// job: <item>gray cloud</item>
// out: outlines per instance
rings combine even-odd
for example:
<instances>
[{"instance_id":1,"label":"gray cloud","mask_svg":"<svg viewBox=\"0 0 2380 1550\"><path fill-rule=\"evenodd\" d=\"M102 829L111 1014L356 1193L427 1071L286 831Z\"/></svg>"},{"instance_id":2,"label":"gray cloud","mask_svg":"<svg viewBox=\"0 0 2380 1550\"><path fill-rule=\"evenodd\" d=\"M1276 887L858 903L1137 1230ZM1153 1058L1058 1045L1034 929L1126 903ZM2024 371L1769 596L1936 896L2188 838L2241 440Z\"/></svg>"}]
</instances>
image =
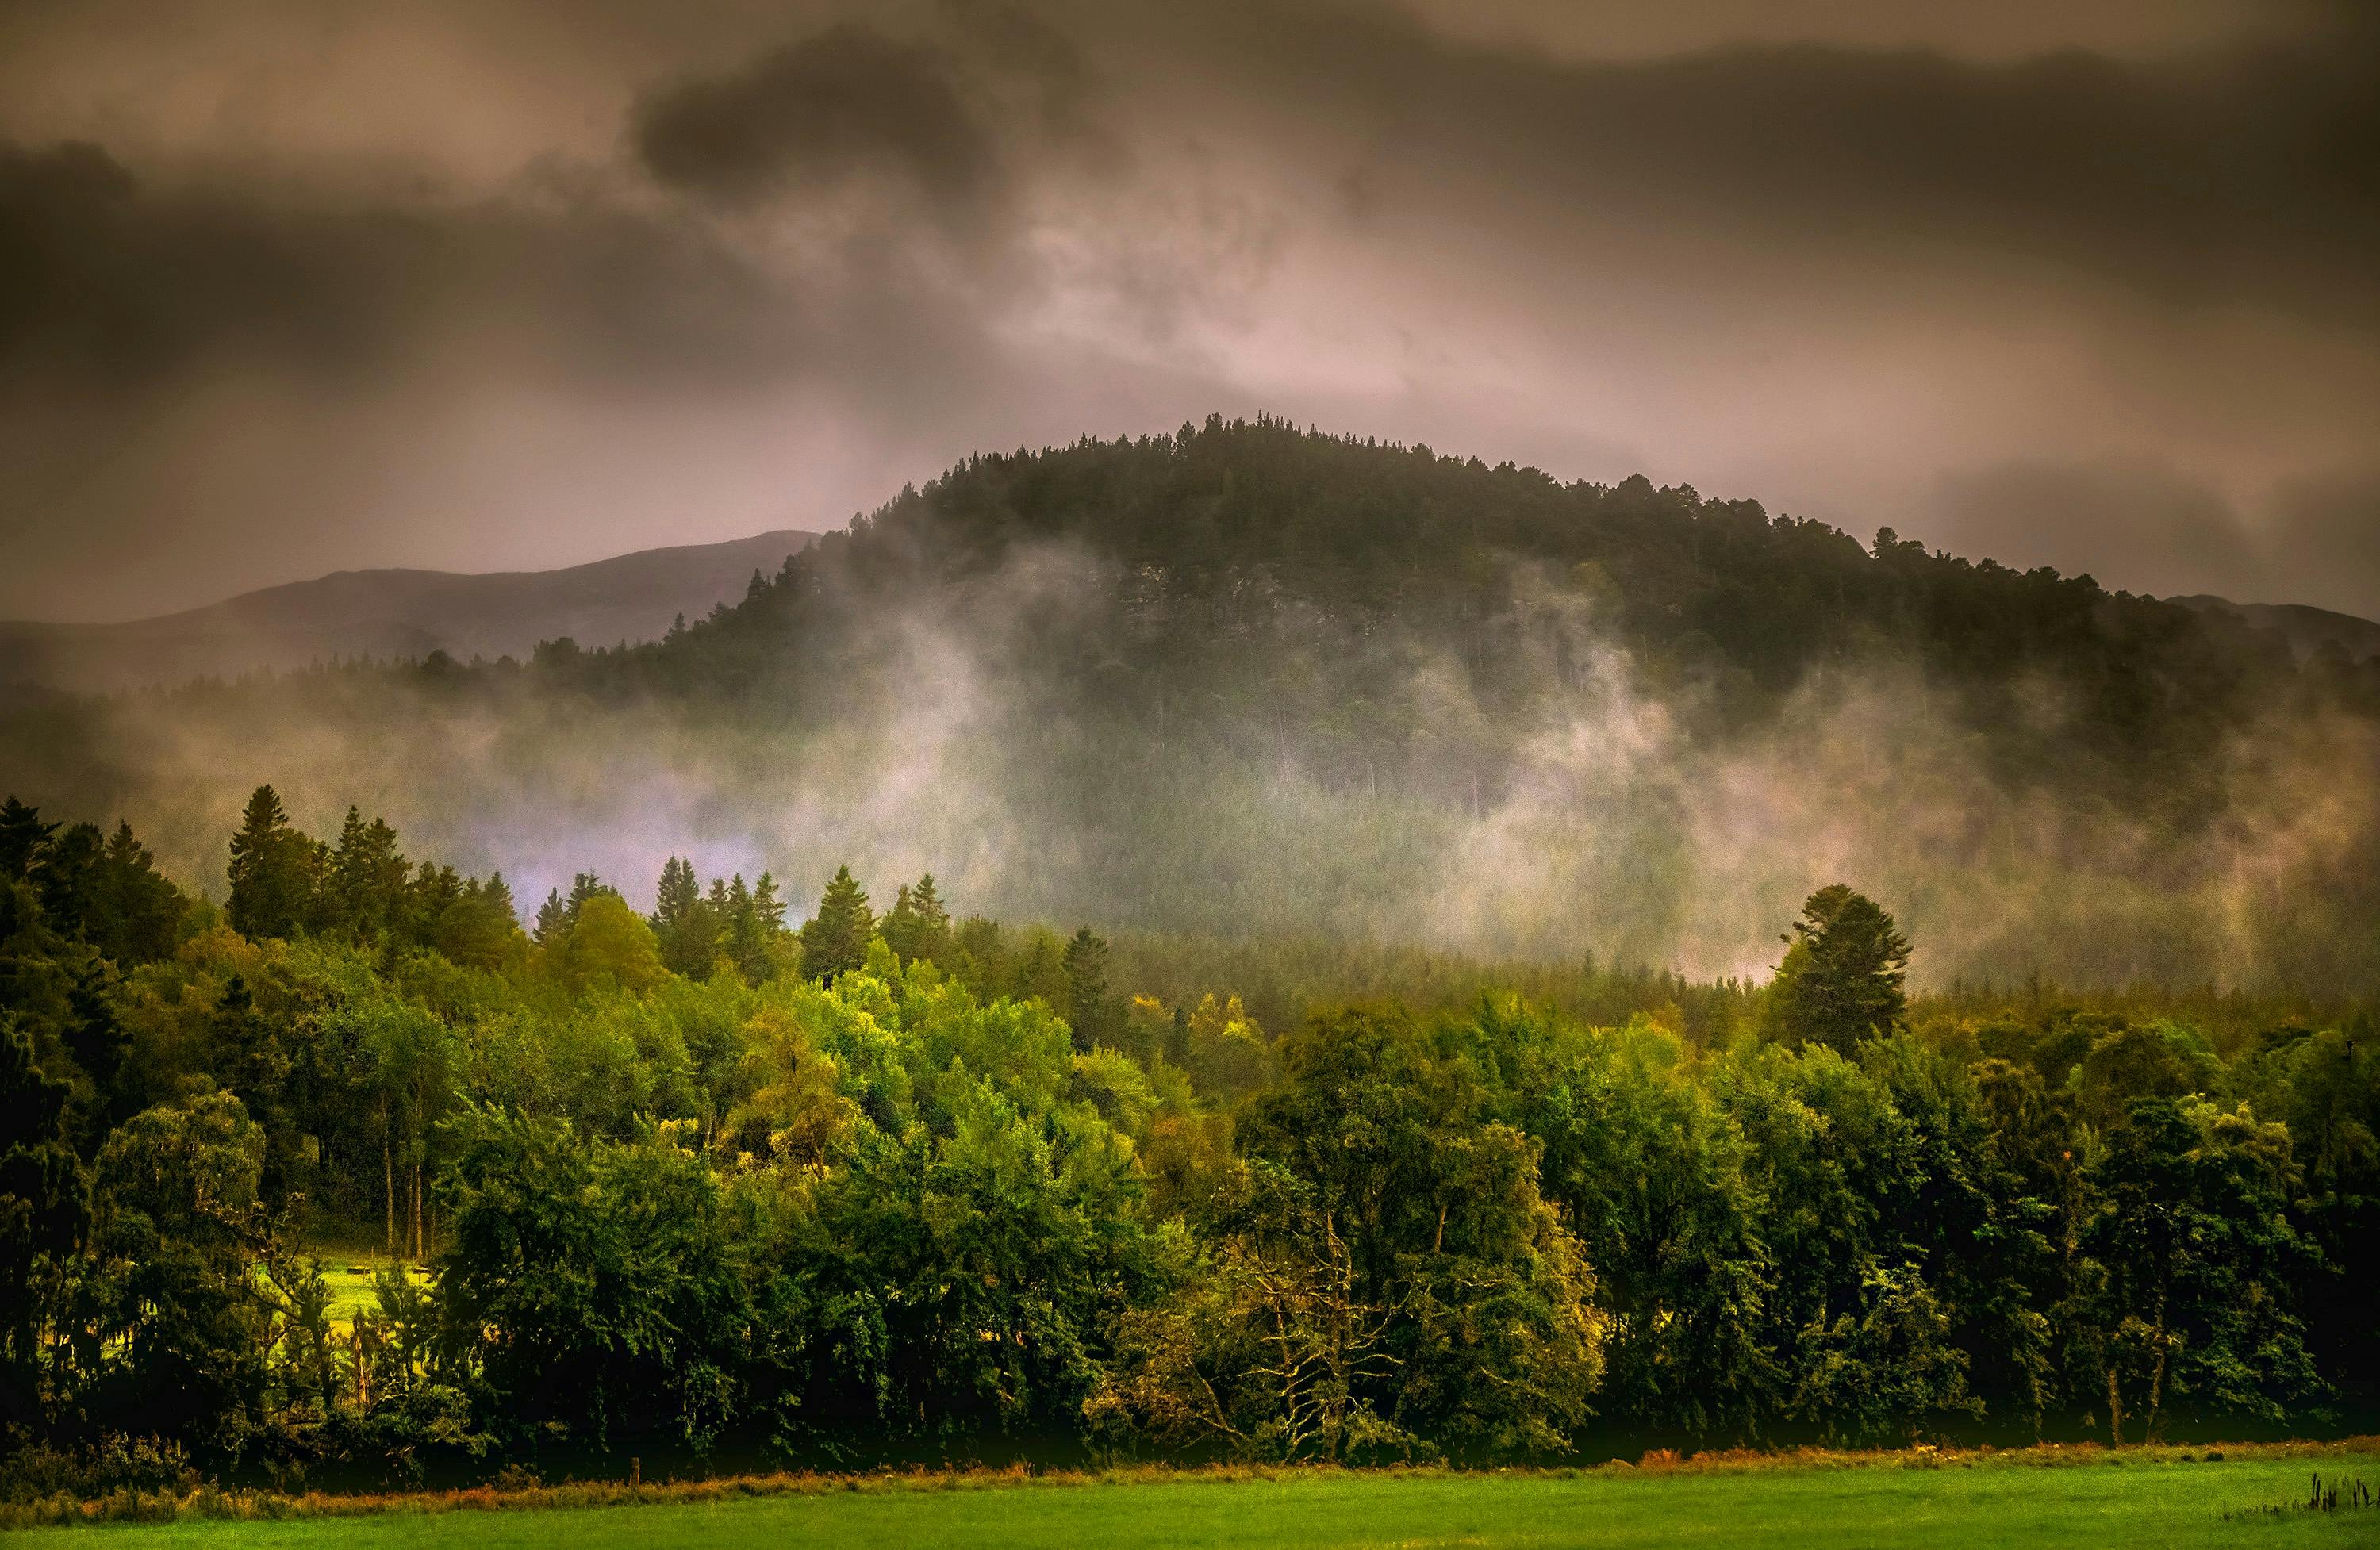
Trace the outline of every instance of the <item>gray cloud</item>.
<instances>
[{"instance_id":1,"label":"gray cloud","mask_svg":"<svg viewBox=\"0 0 2380 1550\"><path fill-rule=\"evenodd\" d=\"M687 81L645 102L637 115L636 143L644 163L662 179L725 197L747 198L792 183L889 172L912 179L921 194L963 211L989 197L1000 173L990 135L963 99L944 56L929 46L894 41L863 26L843 25L768 53L731 74Z\"/></svg>"},{"instance_id":2,"label":"gray cloud","mask_svg":"<svg viewBox=\"0 0 2380 1550\"><path fill-rule=\"evenodd\" d=\"M1468 44L1386 15L1323 6L1244 6L1222 65L1251 94L1279 93L1293 112L1356 124L1366 149L1358 172L1369 199L1461 200L1463 186L1590 224L1642 216L1730 233L1747 242L1813 244L1871 266L1976 265L1997 252L2023 255L2071 268L2169 305L2268 304L2370 329L2380 321L2368 260L2380 236L2380 32L2351 18L2304 34L2134 61L2070 52L1982 63L1918 50L1872 51L1810 44L1719 48L1677 57L1611 62L1560 57L1524 46Z\"/></svg>"},{"instance_id":3,"label":"gray cloud","mask_svg":"<svg viewBox=\"0 0 2380 1550\"><path fill-rule=\"evenodd\" d=\"M1955 474L1945 479L1933 526L1935 541L1959 553L1987 553L2022 570L2046 565L2069 575L2091 574L2109 587L2162 595L2237 590L2244 580L2261 584L2266 562L2248 525L2219 492L2167 466L2099 464L2010 463Z\"/></svg>"},{"instance_id":4,"label":"gray cloud","mask_svg":"<svg viewBox=\"0 0 2380 1550\"><path fill-rule=\"evenodd\" d=\"M38 391L65 382L117 390L195 366L240 362L333 380L381 369L435 346L458 325L543 368L579 376L623 370L730 371L801 348L804 323L797 290L747 262L703 229L560 184L468 204L283 199L260 188L144 181L99 147L72 143L36 149L0 145L0 370Z\"/></svg>"},{"instance_id":5,"label":"gray cloud","mask_svg":"<svg viewBox=\"0 0 2380 1550\"><path fill-rule=\"evenodd\" d=\"M1264 409L1610 480L1638 471L1840 522L2093 570L2112 586L2241 591L2320 586L2329 605L2380 611L2355 482L2379 399L2380 50L2357 7L2037 6L1962 17L1843 0L1797 6L1390 8L1264 0L1206 6L726 5L695 18L638 0L572 9L413 0L328 30L294 4L158 36L96 5L30 5L0 22L1 448L15 459L23 568L0 583L0 612L151 610L343 563L527 563L696 536L830 523L968 451Z\"/></svg>"},{"instance_id":6,"label":"gray cloud","mask_svg":"<svg viewBox=\"0 0 2380 1550\"><path fill-rule=\"evenodd\" d=\"M2300 601L2348 612L2369 611L2380 593L2380 469L2334 469L2287 482L2261 503L2262 515L2251 516L2211 485L2162 464L2011 462L1946 476L1925 519L1927 539L1956 552L1988 553L2021 569L2046 564L2069 575L2090 574L2110 587L2167 596L2214 592L2240 601Z\"/></svg>"},{"instance_id":7,"label":"gray cloud","mask_svg":"<svg viewBox=\"0 0 2380 1550\"><path fill-rule=\"evenodd\" d=\"M2264 600L2298 600L2347 612L2374 612L2374 602L2380 598L2380 467L2368 466L2294 479L2278 493L2273 534L2273 581Z\"/></svg>"}]
</instances>

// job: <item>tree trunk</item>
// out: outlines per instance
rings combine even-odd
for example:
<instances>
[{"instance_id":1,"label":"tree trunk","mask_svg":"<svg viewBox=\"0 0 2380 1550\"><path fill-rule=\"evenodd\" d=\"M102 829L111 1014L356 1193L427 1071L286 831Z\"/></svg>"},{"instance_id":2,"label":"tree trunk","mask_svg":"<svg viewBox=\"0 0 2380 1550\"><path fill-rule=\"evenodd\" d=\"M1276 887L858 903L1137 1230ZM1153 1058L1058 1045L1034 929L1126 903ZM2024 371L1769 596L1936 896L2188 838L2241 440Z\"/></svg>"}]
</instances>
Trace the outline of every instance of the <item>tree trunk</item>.
<instances>
[{"instance_id":1,"label":"tree trunk","mask_svg":"<svg viewBox=\"0 0 2380 1550\"><path fill-rule=\"evenodd\" d=\"M2157 1441L2163 1382L2165 1376L2171 1340L2160 1325L2157 1336L2156 1355L2152 1372L2143 1440L2144 1445L2153 1445Z\"/></svg>"},{"instance_id":2,"label":"tree trunk","mask_svg":"<svg viewBox=\"0 0 2380 1550\"><path fill-rule=\"evenodd\" d=\"M2122 1445L2121 1425L2121 1411L2118 1375L2111 1362L2107 1369L2109 1438L2111 1447L2119 1447Z\"/></svg>"},{"instance_id":3,"label":"tree trunk","mask_svg":"<svg viewBox=\"0 0 2380 1550\"><path fill-rule=\"evenodd\" d=\"M389 1130L390 1118L388 1106L384 1096L381 1104L382 1125L382 1144L386 1208L386 1252L393 1259L397 1253L394 1160Z\"/></svg>"},{"instance_id":4,"label":"tree trunk","mask_svg":"<svg viewBox=\"0 0 2380 1550\"><path fill-rule=\"evenodd\" d=\"M426 1148L426 1120L420 1094L417 1088L412 1169L412 1223L413 1258L418 1264L423 1257L422 1154Z\"/></svg>"}]
</instances>

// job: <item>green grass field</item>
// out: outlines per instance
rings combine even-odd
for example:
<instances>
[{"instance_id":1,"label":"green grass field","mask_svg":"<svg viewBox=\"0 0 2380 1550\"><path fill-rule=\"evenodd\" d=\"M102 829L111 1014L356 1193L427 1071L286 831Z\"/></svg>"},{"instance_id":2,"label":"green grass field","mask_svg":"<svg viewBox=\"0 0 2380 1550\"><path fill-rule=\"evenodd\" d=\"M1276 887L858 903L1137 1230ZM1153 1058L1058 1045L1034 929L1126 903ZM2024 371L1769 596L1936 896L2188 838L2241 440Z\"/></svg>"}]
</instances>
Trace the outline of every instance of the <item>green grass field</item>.
<instances>
[{"instance_id":1,"label":"green grass field","mask_svg":"<svg viewBox=\"0 0 2380 1550\"><path fill-rule=\"evenodd\" d=\"M1973 1468L1774 1467L1742 1471L1593 1471L1578 1474L1291 1474L1272 1479L1183 1477L935 1489L884 1488L582 1508L420 1511L289 1520L198 1520L25 1531L10 1537L11 1545L110 1550L171 1546L267 1550L468 1545L473 1550L686 1546L710 1550L877 1550L1038 1545L1278 1547L1282 1546L1923 1546L2129 1547L2380 1545L2380 1512L2370 1508L2225 1519L2305 1496L2311 1473L2380 1483L2380 1454L2312 1459L2265 1459L2213 1463L2132 1461L2054 1468L1987 1463Z\"/></svg>"},{"instance_id":2,"label":"green grass field","mask_svg":"<svg viewBox=\"0 0 2380 1550\"><path fill-rule=\"evenodd\" d=\"M318 1263L331 1292L329 1312L334 1324L343 1333L351 1326L357 1313L378 1305L372 1286L372 1273L399 1263L380 1251L346 1251L335 1249L317 1250ZM426 1281L426 1273L419 1266L406 1263L407 1273L418 1281Z\"/></svg>"}]
</instances>

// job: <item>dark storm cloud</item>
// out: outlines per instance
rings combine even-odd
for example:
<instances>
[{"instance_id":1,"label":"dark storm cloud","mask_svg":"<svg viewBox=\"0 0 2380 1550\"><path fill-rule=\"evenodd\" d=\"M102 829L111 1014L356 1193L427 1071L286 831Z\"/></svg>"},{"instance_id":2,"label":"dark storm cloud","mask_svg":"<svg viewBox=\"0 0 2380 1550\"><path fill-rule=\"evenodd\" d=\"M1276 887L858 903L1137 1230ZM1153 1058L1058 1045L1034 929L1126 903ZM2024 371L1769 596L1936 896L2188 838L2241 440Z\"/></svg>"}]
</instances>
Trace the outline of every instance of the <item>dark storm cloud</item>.
<instances>
[{"instance_id":1,"label":"dark storm cloud","mask_svg":"<svg viewBox=\"0 0 2380 1550\"><path fill-rule=\"evenodd\" d=\"M1005 292L1030 278L1014 260L1004 152L1034 137L997 134L956 83L960 63L941 49L842 24L721 74L683 79L640 102L629 127L642 171L545 162L484 197L440 200L383 188L330 193L208 169L176 176L139 175L103 146L0 144L0 381L43 377L115 390L225 359L323 378L380 369L466 336L470 349L567 378L640 372L709 379L847 371L855 383L930 355L937 373L951 375ZM1085 138L1079 63L1054 35L998 17L955 34L978 47L971 75L990 90L1023 81L1038 98L1042 123ZM783 193L812 218L801 242L753 244L699 206L715 197L742 207ZM820 195L903 183L916 198L820 206ZM937 259L953 240L964 258L956 271Z\"/></svg>"},{"instance_id":2,"label":"dark storm cloud","mask_svg":"<svg viewBox=\"0 0 2380 1550\"><path fill-rule=\"evenodd\" d=\"M662 180L732 198L749 198L790 183L888 172L912 179L921 192L952 207L967 208L989 197L1000 172L991 137L962 97L942 54L923 44L892 41L867 28L844 25L775 50L726 76L687 81L646 102L638 114L636 142L644 163Z\"/></svg>"},{"instance_id":3,"label":"dark storm cloud","mask_svg":"<svg viewBox=\"0 0 2380 1550\"><path fill-rule=\"evenodd\" d=\"M0 145L0 357L22 369L28 357L110 382L144 377L234 336L316 363L349 358L389 344L446 259L437 232L417 221L319 222L243 198L155 200L107 151L85 143L35 149Z\"/></svg>"},{"instance_id":4,"label":"dark storm cloud","mask_svg":"<svg viewBox=\"0 0 2380 1550\"><path fill-rule=\"evenodd\" d=\"M1612 480L1633 472L2012 558L2030 549L2134 589L2321 576L2380 607L2357 484L2380 391L2380 35L2350 9L2107 3L2075 21L2048 3L1929 32L1922 6L1649 6L1621 25L1505 0L1445 6L1439 26L1386 7L1254 0L1211 6L768 3L685 8L625 0L569 8L460 0L343 7L279 0L155 34L129 2L25 6L0 26L0 455L34 449L1 516L41 528L47 572L122 577L104 551L188 524L222 528L319 490L395 489L375 503L319 500L320 549L469 564L475 532L421 502L512 513L510 531L566 531L640 459L689 505L606 520L653 541L831 522L974 448L1161 428L1208 411L1272 411ZM298 470L272 437L238 433L289 405L340 423L336 465ZM523 413L564 445L601 444L603 471L514 454ZM504 453L468 502L418 476ZM266 404L175 398L184 383L230 379ZM142 585L140 607L197 602L176 573ZM46 605L47 581L0 587L0 614Z\"/></svg>"},{"instance_id":5,"label":"dark storm cloud","mask_svg":"<svg viewBox=\"0 0 2380 1550\"><path fill-rule=\"evenodd\" d=\"M387 368L462 323L573 375L632 369L709 375L748 369L804 345L798 296L688 224L560 189L459 206L293 200L235 184L187 188L144 182L97 146L69 144L35 149L0 144L0 361L12 378L118 390L200 365L236 361L333 380Z\"/></svg>"},{"instance_id":6,"label":"dark storm cloud","mask_svg":"<svg viewBox=\"0 0 2380 1550\"><path fill-rule=\"evenodd\" d=\"M1257 6L1241 11L1229 73L1296 95L1302 110L1354 123L1369 141L1350 213L1391 191L1429 202L1464 199L1464 181L1522 205L1582 219L1650 213L1758 242L1812 243L1878 266L1918 261L1974 267L1998 252L2037 256L2174 305L2240 303L2279 307L2369 329L2380 321L2372 255L2380 251L2380 30L2350 14L2309 34L2131 61L2069 52L1998 63L1813 45L1719 49L1682 57L1616 63L1560 59L1521 47L1465 44L1387 16L1326 7Z\"/></svg>"}]
</instances>

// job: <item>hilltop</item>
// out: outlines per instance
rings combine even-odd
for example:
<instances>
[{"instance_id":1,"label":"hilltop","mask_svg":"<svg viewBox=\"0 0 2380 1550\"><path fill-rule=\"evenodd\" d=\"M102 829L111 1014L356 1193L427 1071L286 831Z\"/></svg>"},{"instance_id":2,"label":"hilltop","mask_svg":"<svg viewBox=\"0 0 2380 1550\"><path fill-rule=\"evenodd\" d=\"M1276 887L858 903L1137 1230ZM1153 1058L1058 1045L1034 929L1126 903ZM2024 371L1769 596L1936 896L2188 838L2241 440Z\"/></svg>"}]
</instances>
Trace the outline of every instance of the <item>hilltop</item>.
<instances>
[{"instance_id":1,"label":"hilltop","mask_svg":"<svg viewBox=\"0 0 2380 1550\"><path fill-rule=\"evenodd\" d=\"M657 639L680 614L696 619L742 597L755 570L772 573L816 535L783 529L727 542L654 549L551 571L469 574L412 569L360 569L248 592L201 608L122 623L91 624L0 621L0 680L72 689L108 690L298 668L353 658L420 660L440 650L459 661L528 655L540 642L564 637L602 645Z\"/></svg>"}]
</instances>

